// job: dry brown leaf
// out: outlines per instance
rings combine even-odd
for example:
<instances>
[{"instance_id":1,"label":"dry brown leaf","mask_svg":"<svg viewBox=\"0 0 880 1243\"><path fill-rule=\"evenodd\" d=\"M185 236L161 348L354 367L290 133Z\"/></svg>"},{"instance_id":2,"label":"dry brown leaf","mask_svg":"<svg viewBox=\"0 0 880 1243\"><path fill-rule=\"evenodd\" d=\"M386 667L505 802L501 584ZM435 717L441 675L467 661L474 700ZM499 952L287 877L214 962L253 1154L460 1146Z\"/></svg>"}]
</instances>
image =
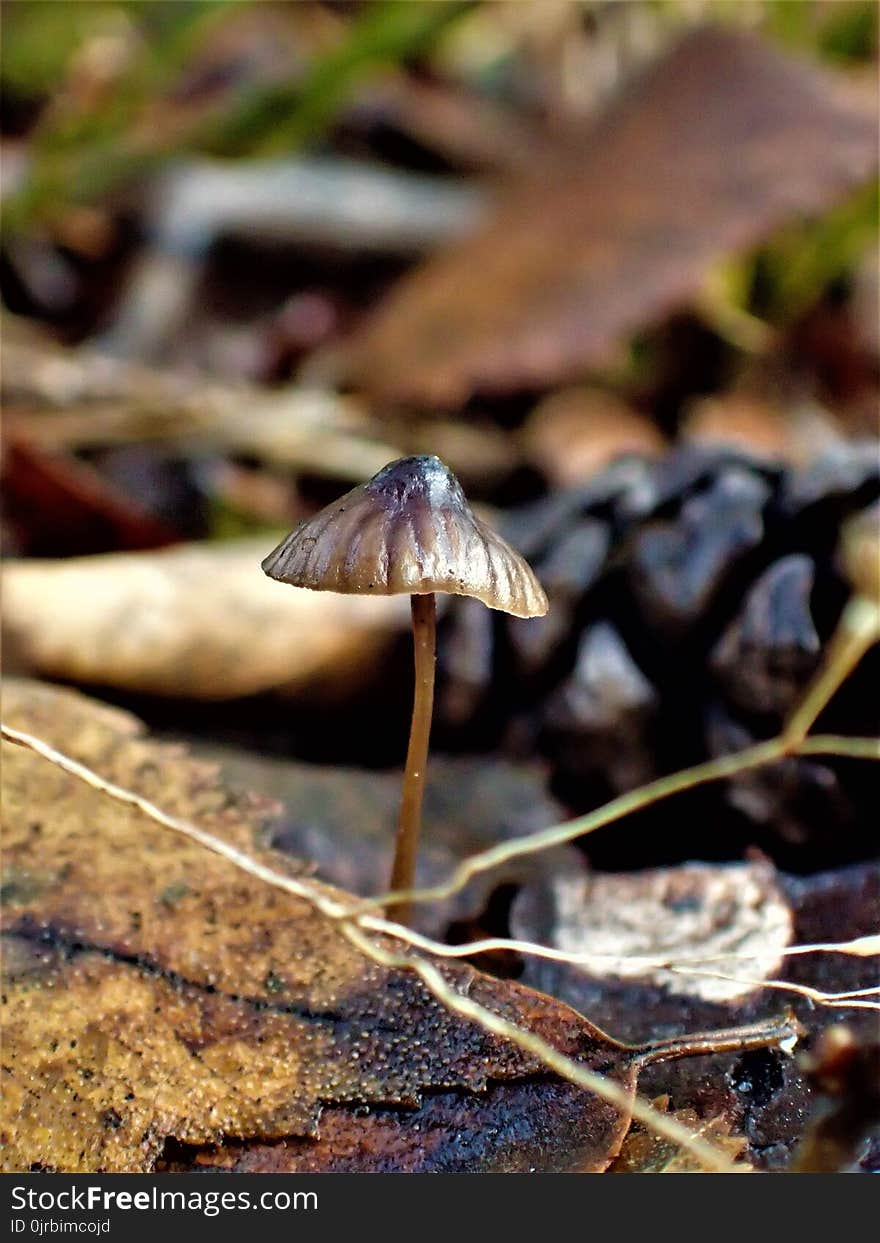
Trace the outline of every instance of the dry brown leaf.
<instances>
[{"instance_id":1,"label":"dry brown leaf","mask_svg":"<svg viewBox=\"0 0 880 1243\"><path fill-rule=\"evenodd\" d=\"M754 458L779 462L802 462L817 457L818 451L840 438L830 417L814 406L785 406L760 394L734 390L728 393L696 400L688 408L682 430L683 437L697 443L744 451Z\"/></svg>"},{"instance_id":2,"label":"dry brown leaf","mask_svg":"<svg viewBox=\"0 0 880 1243\"><path fill-rule=\"evenodd\" d=\"M289 1169L603 1169L619 1147L628 1120L612 1107L548 1074L530 1055L447 1011L413 974L366 961L313 906L264 883L70 776L37 755L3 742L3 778L5 936L3 1165L6 1170L147 1171L159 1165ZM26 682L4 684L3 710L6 723L38 735L116 782L192 821L278 870L296 874L302 865L259 846L278 811L264 799L233 796L207 765L191 760L183 749L149 741L134 718L73 693ZM466 965L441 967L453 987L634 1091L639 1057L604 1036L568 1008L512 983L494 981Z\"/></svg>"},{"instance_id":3,"label":"dry brown leaf","mask_svg":"<svg viewBox=\"0 0 880 1243\"><path fill-rule=\"evenodd\" d=\"M278 687L292 688L315 682L356 679L359 670L364 671L396 630L405 625L408 612L406 598L369 599L281 587L260 572L260 561L278 540L270 533L263 537L220 544L186 545L160 552L107 555L58 561L16 561L4 565L1 617L25 666L48 676L151 693L209 700L234 698Z\"/></svg>"},{"instance_id":4,"label":"dry brown leaf","mask_svg":"<svg viewBox=\"0 0 880 1243\"><path fill-rule=\"evenodd\" d=\"M786 222L821 210L867 179L877 164L876 107L843 91L829 75L779 51L748 32L709 27L693 33L654 66L589 132L578 152L534 172L481 232L406 277L368 324L354 351L354 369L365 388L379 397L442 406L458 405L474 392L499 393L569 381L606 362L630 335L696 296L715 262L758 243Z\"/></svg>"}]
</instances>

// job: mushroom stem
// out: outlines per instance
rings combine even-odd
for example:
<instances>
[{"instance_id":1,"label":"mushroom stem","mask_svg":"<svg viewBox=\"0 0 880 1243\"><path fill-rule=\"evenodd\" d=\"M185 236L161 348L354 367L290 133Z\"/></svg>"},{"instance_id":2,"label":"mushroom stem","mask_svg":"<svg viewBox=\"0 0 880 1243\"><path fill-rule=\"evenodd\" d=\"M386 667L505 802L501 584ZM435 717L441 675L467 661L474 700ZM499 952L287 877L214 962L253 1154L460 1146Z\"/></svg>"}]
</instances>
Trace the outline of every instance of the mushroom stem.
<instances>
[{"instance_id":1,"label":"mushroom stem","mask_svg":"<svg viewBox=\"0 0 880 1243\"><path fill-rule=\"evenodd\" d=\"M433 704L436 642L436 617L435 594L411 595L411 605L414 646L415 687L413 712L403 785L399 822L390 886L395 891L412 889L414 885L417 852L421 826L421 815ZM399 922L408 924L412 907L408 901L389 906L388 915Z\"/></svg>"}]
</instances>

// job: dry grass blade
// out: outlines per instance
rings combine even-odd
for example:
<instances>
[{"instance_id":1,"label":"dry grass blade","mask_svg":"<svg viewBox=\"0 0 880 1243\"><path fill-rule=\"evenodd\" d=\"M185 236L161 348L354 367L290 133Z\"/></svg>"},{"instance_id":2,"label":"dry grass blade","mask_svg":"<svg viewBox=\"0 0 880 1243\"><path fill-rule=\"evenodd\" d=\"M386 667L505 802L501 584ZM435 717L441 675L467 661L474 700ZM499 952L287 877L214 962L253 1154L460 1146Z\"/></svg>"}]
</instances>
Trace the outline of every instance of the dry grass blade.
<instances>
[{"instance_id":1,"label":"dry grass blade","mask_svg":"<svg viewBox=\"0 0 880 1243\"><path fill-rule=\"evenodd\" d=\"M531 941L515 938L491 937L450 945L434 940L411 929L406 929L374 916L362 915L357 919L360 925L392 936L436 956L469 959L481 954L504 952L526 955L575 966L584 965L604 959L616 963L623 958L628 963L646 970L657 969L672 970L686 967L689 963L704 964L715 961L752 960L753 954L726 953L722 955L695 953L681 953L674 956L645 954L615 954L596 951L582 952L560 950ZM837 953L862 957L880 956L880 936L865 936L852 941L790 946L779 951L781 957L821 953Z\"/></svg>"},{"instance_id":2,"label":"dry grass blade","mask_svg":"<svg viewBox=\"0 0 880 1243\"><path fill-rule=\"evenodd\" d=\"M875 1010L880 1011L880 1002L861 1000L869 996L880 996L880 988L870 988L838 993L832 993L782 980L745 978L721 972L688 967L684 968L677 964L667 967L672 973L697 976L752 986L757 989L768 989L787 992L804 997L819 1005L835 1008L849 1008Z\"/></svg>"}]
</instances>

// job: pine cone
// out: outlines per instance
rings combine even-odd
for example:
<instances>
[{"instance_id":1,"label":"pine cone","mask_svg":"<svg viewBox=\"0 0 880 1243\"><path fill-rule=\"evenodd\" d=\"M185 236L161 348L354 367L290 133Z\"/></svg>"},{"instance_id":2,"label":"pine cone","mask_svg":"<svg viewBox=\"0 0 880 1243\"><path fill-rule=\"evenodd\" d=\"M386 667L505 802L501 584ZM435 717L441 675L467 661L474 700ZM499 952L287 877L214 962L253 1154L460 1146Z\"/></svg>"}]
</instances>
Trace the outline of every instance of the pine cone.
<instances>
[{"instance_id":1,"label":"pine cone","mask_svg":"<svg viewBox=\"0 0 880 1243\"><path fill-rule=\"evenodd\" d=\"M453 610L447 622L439 725L447 744L500 745L513 754L543 754L551 766L553 790L578 813L638 784L777 734L818 668L849 592L838 555L841 524L880 497L880 461L873 445L843 445L805 470L786 470L731 451L685 445L659 461L621 461L586 486L543 499L510 515L505 533L534 566L552 601L547 617L521 622L466 605ZM684 857L729 858L755 845L785 866L808 869L873 853L869 762L799 757L655 806L626 826L612 826L584 842L593 861L617 867L676 861ZM822 731L875 734L877 652L870 654L821 717Z\"/></svg>"}]
</instances>

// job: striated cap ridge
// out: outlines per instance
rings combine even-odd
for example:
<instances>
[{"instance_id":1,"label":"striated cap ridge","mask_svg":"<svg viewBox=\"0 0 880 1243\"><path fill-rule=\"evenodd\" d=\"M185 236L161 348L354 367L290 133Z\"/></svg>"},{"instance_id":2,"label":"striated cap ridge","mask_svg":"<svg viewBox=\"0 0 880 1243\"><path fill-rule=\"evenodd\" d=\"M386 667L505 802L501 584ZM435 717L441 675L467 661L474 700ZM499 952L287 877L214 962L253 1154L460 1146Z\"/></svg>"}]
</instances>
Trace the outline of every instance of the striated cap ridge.
<instances>
[{"instance_id":1,"label":"striated cap ridge","mask_svg":"<svg viewBox=\"0 0 880 1243\"><path fill-rule=\"evenodd\" d=\"M541 616L548 610L547 598L530 567L514 549L471 511L457 478L437 456L423 455L393 461L367 482L355 488L297 526L262 563L263 572L279 581L315 590L383 595L442 592L475 597L490 607L521 617Z\"/></svg>"}]
</instances>

